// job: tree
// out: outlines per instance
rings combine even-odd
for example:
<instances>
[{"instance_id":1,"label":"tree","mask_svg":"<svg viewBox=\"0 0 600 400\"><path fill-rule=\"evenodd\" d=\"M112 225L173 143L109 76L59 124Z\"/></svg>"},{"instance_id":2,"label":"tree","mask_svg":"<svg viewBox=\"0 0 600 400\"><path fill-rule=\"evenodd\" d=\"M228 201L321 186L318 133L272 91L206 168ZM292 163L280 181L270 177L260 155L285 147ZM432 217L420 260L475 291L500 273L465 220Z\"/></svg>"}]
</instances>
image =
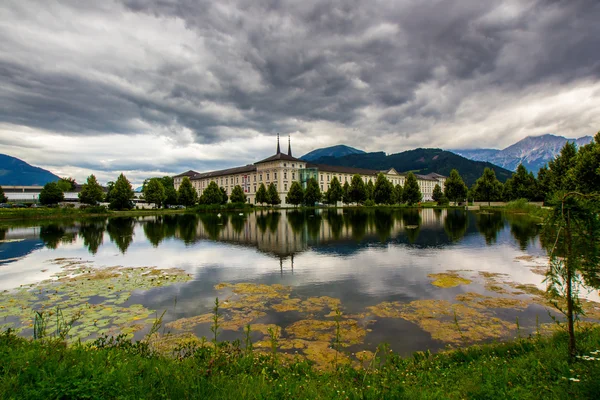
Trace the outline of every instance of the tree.
<instances>
[{"instance_id":1,"label":"tree","mask_svg":"<svg viewBox=\"0 0 600 400\"><path fill-rule=\"evenodd\" d=\"M373 199L377 204L393 204L393 197L394 187L392 183L382 174L384 173L379 173L374 186Z\"/></svg>"},{"instance_id":2,"label":"tree","mask_svg":"<svg viewBox=\"0 0 600 400\"><path fill-rule=\"evenodd\" d=\"M292 183L287 195L286 202L288 203L296 206L303 203L304 198L304 192L302 188L300 183L297 181L292 182Z\"/></svg>"},{"instance_id":3,"label":"tree","mask_svg":"<svg viewBox=\"0 0 600 400\"><path fill-rule=\"evenodd\" d=\"M352 202L357 203L363 203L367 199L367 195L366 188L364 182L359 174L356 174L352 177L349 192L349 197Z\"/></svg>"},{"instance_id":4,"label":"tree","mask_svg":"<svg viewBox=\"0 0 600 400\"><path fill-rule=\"evenodd\" d=\"M528 173L525 167L521 164L517 167L517 171L509 178L505 184L503 197L507 200L526 199L531 200L535 198L537 190L536 187L536 180L532 173Z\"/></svg>"},{"instance_id":5,"label":"tree","mask_svg":"<svg viewBox=\"0 0 600 400\"><path fill-rule=\"evenodd\" d=\"M342 200L343 194L343 189L338 179L334 176L331 182L330 187L327 193L327 200L328 204L338 205L337 204L338 202Z\"/></svg>"},{"instance_id":6,"label":"tree","mask_svg":"<svg viewBox=\"0 0 600 400\"><path fill-rule=\"evenodd\" d=\"M142 190L146 203L154 203L155 207L160 208L166 198L165 188L162 183L162 178L151 178L150 180L144 183Z\"/></svg>"},{"instance_id":7,"label":"tree","mask_svg":"<svg viewBox=\"0 0 600 400\"><path fill-rule=\"evenodd\" d=\"M374 189L374 185L372 181L372 180L369 179L368 183L365 185L366 197L367 200L373 200Z\"/></svg>"},{"instance_id":8,"label":"tree","mask_svg":"<svg viewBox=\"0 0 600 400\"><path fill-rule=\"evenodd\" d=\"M94 205L102 201L104 195L103 190L99 183L97 182L96 178L92 173L87 179L86 183L82 187L81 191L78 195L80 202L85 204Z\"/></svg>"},{"instance_id":9,"label":"tree","mask_svg":"<svg viewBox=\"0 0 600 400\"><path fill-rule=\"evenodd\" d=\"M403 203L403 189L402 185L398 184L397 184L394 189L393 196L393 200L395 204L398 204Z\"/></svg>"},{"instance_id":10,"label":"tree","mask_svg":"<svg viewBox=\"0 0 600 400\"><path fill-rule=\"evenodd\" d=\"M105 202L106 202L110 203L112 198L112 191L114 188L115 183L113 181L109 181L108 183L107 181L107 192L105 198Z\"/></svg>"},{"instance_id":11,"label":"tree","mask_svg":"<svg viewBox=\"0 0 600 400\"><path fill-rule=\"evenodd\" d=\"M6 203L8 202L8 198L6 197L2 187L0 185L0 203Z\"/></svg>"},{"instance_id":12,"label":"tree","mask_svg":"<svg viewBox=\"0 0 600 400\"><path fill-rule=\"evenodd\" d=\"M68 177L64 177L66 178L60 178L57 182L58 185L60 189L64 192L71 192L75 190L76 188L76 182L74 178Z\"/></svg>"},{"instance_id":13,"label":"tree","mask_svg":"<svg viewBox=\"0 0 600 400\"><path fill-rule=\"evenodd\" d=\"M119 210L124 209L132 209L132 200L134 197L134 192L130 183L122 172L117 179L111 191L111 200L109 205L111 209L115 209Z\"/></svg>"},{"instance_id":14,"label":"tree","mask_svg":"<svg viewBox=\"0 0 600 400\"><path fill-rule=\"evenodd\" d=\"M579 150L573 170L569 173L569 177L573 177L577 185L578 190L584 193L600 192L600 131L595 136L594 142L584 146Z\"/></svg>"},{"instance_id":15,"label":"tree","mask_svg":"<svg viewBox=\"0 0 600 400\"><path fill-rule=\"evenodd\" d=\"M267 189L268 204L273 205L277 205L281 203L281 201L274 183L271 183L269 186L268 191Z\"/></svg>"},{"instance_id":16,"label":"tree","mask_svg":"<svg viewBox=\"0 0 600 400\"><path fill-rule=\"evenodd\" d=\"M457 202L466 198L468 189L466 185L460 176L456 169L452 169L448 178L445 183L445 188L444 193L446 197L456 205Z\"/></svg>"},{"instance_id":17,"label":"tree","mask_svg":"<svg viewBox=\"0 0 600 400\"><path fill-rule=\"evenodd\" d=\"M318 183L314 177L308 180L306 189L304 193L304 204L307 206L313 206L322 199L322 195Z\"/></svg>"},{"instance_id":18,"label":"tree","mask_svg":"<svg viewBox=\"0 0 600 400\"><path fill-rule=\"evenodd\" d=\"M217 205L222 204L223 197L222 193L216 182L211 181L203 191L201 196L199 200L200 204L211 205ZM185 176L183 179L185 180Z\"/></svg>"},{"instance_id":19,"label":"tree","mask_svg":"<svg viewBox=\"0 0 600 400\"><path fill-rule=\"evenodd\" d=\"M409 205L414 205L422 200L422 194L415 175L411 172L409 172L406 178L405 184L403 190L403 200Z\"/></svg>"},{"instance_id":20,"label":"tree","mask_svg":"<svg viewBox=\"0 0 600 400\"><path fill-rule=\"evenodd\" d=\"M496 201L502 198L502 185L497 179L494 170L486 167L481 177L477 179L471 192L476 201L487 201L489 206L491 201Z\"/></svg>"},{"instance_id":21,"label":"tree","mask_svg":"<svg viewBox=\"0 0 600 400\"><path fill-rule=\"evenodd\" d=\"M265 185L261 183L256 193L256 197L255 198L256 202L261 204L268 203L268 196L267 191Z\"/></svg>"},{"instance_id":22,"label":"tree","mask_svg":"<svg viewBox=\"0 0 600 400\"><path fill-rule=\"evenodd\" d=\"M432 196L432 200L434 200L439 205L443 204L444 197L445 197L443 192L439 184L436 184L433 191Z\"/></svg>"},{"instance_id":23,"label":"tree","mask_svg":"<svg viewBox=\"0 0 600 400\"><path fill-rule=\"evenodd\" d=\"M229 197L225 188L224 187L220 187L221 195L222 195L222 199L221 204L226 204L228 202L229 198Z\"/></svg>"},{"instance_id":24,"label":"tree","mask_svg":"<svg viewBox=\"0 0 600 400\"><path fill-rule=\"evenodd\" d=\"M56 204L64 200L64 193L60 188L57 182L48 182L41 191L39 197L40 203L44 205L49 205Z\"/></svg>"},{"instance_id":25,"label":"tree","mask_svg":"<svg viewBox=\"0 0 600 400\"><path fill-rule=\"evenodd\" d=\"M246 195L240 185L236 185L233 189L231 194L230 199L232 203L246 203L247 199L246 200Z\"/></svg>"},{"instance_id":26,"label":"tree","mask_svg":"<svg viewBox=\"0 0 600 400\"><path fill-rule=\"evenodd\" d=\"M160 178L163 186L165 190L165 199L163 200L163 204L166 208L170 205L174 205L178 204L177 193L174 187L174 181L172 177L168 176L163 176L165 177Z\"/></svg>"},{"instance_id":27,"label":"tree","mask_svg":"<svg viewBox=\"0 0 600 400\"><path fill-rule=\"evenodd\" d=\"M351 202L350 195L350 186L348 182L347 181L344 183L342 197L342 201L344 204L348 204Z\"/></svg>"}]
</instances>

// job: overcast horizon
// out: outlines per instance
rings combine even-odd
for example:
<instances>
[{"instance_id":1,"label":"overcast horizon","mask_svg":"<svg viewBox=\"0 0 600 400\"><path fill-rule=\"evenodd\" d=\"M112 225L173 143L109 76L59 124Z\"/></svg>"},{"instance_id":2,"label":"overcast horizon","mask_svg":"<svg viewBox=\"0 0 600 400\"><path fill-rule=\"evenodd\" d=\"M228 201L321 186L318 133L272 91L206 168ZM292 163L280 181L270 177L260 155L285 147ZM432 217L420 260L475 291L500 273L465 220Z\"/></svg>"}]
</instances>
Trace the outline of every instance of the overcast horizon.
<instances>
[{"instance_id":1,"label":"overcast horizon","mask_svg":"<svg viewBox=\"0 0 600 400\"><path fill-rule=\"evenodd\" d=\"M317 148L343 144L364 150L394 153L419 147L456 148L504 148L528 136L551 134L573 138L595 134L600 128L600 7L598 0L422 1L295 1L111 0L102 2L5 0L0 7L0 151L63 176L71 176L81 183L92 172L104 183L122 172L137 186L146 177L178 173L191 169L203 171L253 163L274 153L278 131L282 137L282 148L287 150L287 137L290 133L294 155L299 156Z\"/></svg>"}]
</instances>

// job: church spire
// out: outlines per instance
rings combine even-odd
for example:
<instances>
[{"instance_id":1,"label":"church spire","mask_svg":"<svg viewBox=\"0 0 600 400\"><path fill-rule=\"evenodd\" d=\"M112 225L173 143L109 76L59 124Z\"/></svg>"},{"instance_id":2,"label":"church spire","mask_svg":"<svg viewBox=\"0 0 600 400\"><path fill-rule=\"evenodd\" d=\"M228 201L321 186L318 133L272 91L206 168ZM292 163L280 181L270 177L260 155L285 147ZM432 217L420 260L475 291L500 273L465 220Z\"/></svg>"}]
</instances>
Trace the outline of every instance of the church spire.
<instances>
[{"instance_id":1,"label":"church spire","mask_svg":"<svg viewBox=\"0 0 600 400\"><path fill-rule=\"evenodd\" d=\"M280 148L279 133L277 133L277 149L276 154L280 154Z\"/></svg>"},{"instance_id":2,"label":"church spire","mask_svg":"<svg viewBox=\"0 0 600 400\"><path fill-rule=\"evenodd\" d=\"M291 156L292 156L291 145L291 137L289 133L288 136L288 155Z\"/></svg>"}]
</instances>

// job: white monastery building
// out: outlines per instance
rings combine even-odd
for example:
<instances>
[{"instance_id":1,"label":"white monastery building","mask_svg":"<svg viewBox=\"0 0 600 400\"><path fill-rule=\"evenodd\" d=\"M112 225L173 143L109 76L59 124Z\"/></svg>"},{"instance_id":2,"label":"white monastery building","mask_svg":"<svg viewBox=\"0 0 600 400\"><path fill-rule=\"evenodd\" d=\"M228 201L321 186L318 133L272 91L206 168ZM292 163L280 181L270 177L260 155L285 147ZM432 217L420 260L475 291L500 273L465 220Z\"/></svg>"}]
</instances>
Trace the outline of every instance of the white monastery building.
<instances>
[{"instance_id":1,"label":"white monastery building","mask_svg":"<svg viewBox=\"0 0 600 400\"><path fill-rule=\"evenodd\" d=\"M248 203L255 204L255 196L261 182L267 189L272 182L276 187L283 206L287 205L285 201L292 182L299 181L304 189L309 179L314 177L320 186L321 192L326 192L333 178L337 177L342 187L347 181L350 185L353 176L359 173L366 185L370 180L374 184L378 174L382 173L394 186L398 184L404 186L407 173L399 173L393 168L382 171L348 167L314 164L292 157L291 142L288 136L288 150L287 154L280 151L279 135L278 134L276 154L263 160L244 166L221 170L201 173L190 170L181 174L174 176L174 187L178 190L183 178L187 176L200 196L205 188L212 182L225 189L229 196L236 185L240 185L246 194ZM415 174L425 202L431 200L434 188L437 183L443 188L446 177L435 173L424 175Z\"/></svg>"}]
</instances>

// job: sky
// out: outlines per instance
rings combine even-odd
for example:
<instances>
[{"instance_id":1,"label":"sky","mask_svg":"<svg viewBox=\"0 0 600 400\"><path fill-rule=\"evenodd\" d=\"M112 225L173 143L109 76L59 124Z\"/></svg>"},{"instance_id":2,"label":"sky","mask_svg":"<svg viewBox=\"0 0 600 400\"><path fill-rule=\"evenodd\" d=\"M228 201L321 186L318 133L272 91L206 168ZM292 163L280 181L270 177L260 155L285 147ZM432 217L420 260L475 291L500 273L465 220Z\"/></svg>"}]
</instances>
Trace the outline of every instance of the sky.
<instances>
[{"instance_id":1,"label":"sky","mask_svg":"<svg viewBox=\"0 0 600 400\"><path fill-rule=\"evenodd\" d=\"M148 177L179 173L190 169L204 171L252 163L275 153L277 132L281 133L285 150L290 134L295 157L317 148L343 143L363 150L393 153L418 147L461 148L503 148L527 136L551 133L572 138L595 134L600 128L600 6L599 0L399 0L395 1L317 0L105 0L101 1L3 0L0 4L0 152L82 182L93 172L102 183L114 179L122 172L136 185Z\"/></svg>"}]
</instances>

